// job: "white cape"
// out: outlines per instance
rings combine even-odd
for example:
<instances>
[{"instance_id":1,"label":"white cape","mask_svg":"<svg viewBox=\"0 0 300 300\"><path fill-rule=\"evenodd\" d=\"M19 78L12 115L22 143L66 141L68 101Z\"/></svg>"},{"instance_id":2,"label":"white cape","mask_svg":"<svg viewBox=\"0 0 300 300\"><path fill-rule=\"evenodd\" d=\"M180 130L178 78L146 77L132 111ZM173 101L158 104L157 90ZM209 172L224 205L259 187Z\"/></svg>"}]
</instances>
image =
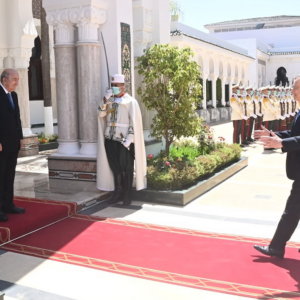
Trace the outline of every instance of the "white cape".
<instances>
[{"instance_id":1,"label":"white cape","mask_svg":"<svg viewBox=\"0 0 300 300\"><path fill-rule=\"evenodd\" d=\"M142 121L142 117L140 109L137 101L132 97L126 94L121 98L126 98L132 102L131 108L132 110L131 114L133 117L134 141L135 153L135 181L136 190L141 190L147 187L146 177L147 171L146 155L144 139ZM109 166L105 149L105 144L104 133L106 125L106 118L100 117L98 114L98 140L97 163L97 189L105 191L114 191L114 183L113 174Z\"/></svg>"}]
</instances>

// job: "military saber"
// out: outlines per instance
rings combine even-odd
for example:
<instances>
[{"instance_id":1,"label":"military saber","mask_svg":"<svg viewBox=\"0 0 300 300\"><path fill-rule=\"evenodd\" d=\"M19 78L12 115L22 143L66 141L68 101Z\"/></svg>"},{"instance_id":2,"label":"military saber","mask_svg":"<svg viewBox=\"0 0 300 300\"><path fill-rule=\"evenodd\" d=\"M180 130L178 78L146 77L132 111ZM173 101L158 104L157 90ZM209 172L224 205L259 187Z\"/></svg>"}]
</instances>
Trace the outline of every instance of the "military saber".
<instances>
[{"instance_id":1,"label":"military saber","mask_svg":"<svg viewBox=\"0 0 300 300\"><path fill-rule=\"evenodd\" d=\"M109 69L108 60L106 48L105 43L103 36L102 31L100 31L102 42L105 56L106 64L107 73L108 83L108 88L110 88L110 76Z\"/></svg>"}]
</instances>

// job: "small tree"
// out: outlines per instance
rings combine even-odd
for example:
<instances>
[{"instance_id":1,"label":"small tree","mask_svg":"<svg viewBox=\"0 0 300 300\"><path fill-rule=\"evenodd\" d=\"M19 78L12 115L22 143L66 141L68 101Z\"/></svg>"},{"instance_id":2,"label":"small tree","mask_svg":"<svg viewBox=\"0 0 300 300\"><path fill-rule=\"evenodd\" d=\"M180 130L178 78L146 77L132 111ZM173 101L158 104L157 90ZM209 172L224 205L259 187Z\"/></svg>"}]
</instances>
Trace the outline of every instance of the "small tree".
<instances>
[{"instance_id":1,"label":"small tree","mask_svg":"<svg viewBox=\"0 0 300 300\"><path fill-rule=\"evenodd\" d=\"M143 76L142 86L137 90L147 108L156 111L151 127L153 136L159 138L164 137L166 142L165 154L169 155L169 148L175 138L194 136L199 132L200 124L200 118L195 112L201 93L200 76L199 67L193 59L193 52L188 48L181 49L170 45L155 45L144 51L144 55L138 58L138 73Z\"/></svg>"}]
</instances>

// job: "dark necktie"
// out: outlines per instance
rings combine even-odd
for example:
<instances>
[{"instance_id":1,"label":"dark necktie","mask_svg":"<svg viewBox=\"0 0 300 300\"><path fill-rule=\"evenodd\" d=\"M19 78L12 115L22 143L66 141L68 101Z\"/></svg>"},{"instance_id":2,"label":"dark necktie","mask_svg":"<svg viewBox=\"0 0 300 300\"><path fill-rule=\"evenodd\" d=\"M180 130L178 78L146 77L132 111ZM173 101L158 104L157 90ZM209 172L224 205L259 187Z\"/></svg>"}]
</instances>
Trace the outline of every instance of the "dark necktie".
<instances>
[{"instance_id":1,"label":"dark necktie","mask_svg":"<svg viewBox=\"0 0 300 300\"><path fill-rule=\"evenodd\" d=\"M11 108L12 108L14 111L15 107L11 93L7 93L7 94Z\"/></svg>"}]
</instances>

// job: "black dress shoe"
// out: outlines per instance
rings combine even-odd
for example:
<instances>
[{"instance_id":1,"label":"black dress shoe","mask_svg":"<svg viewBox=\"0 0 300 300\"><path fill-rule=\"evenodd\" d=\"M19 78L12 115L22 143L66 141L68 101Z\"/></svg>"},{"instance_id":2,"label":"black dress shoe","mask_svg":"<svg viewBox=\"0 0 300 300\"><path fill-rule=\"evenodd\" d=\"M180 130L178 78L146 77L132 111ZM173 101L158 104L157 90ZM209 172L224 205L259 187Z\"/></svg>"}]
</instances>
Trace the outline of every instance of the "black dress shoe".
<instances>
[{"instance_id":1,"label":"black dress shoe","mask_svg":"<svg viewBox=\"0 0 300 300\"><path fill-rule=\"evenodd\" d=\"M270 256L278 257L279 258L283 258L284 256L284 250L279 250L272 248L268 246L264 246L254 245L254 247L255 249L263 254Z\"/></svg>"},{"instance_id":2,"label":"black dress shoe","mask_svg":"<svg viewBox=\"0 0 300 300\"><path fill-rule=\"evenodd\" d=\"M8 221L8 216L7 218L6 214L1 211L0 212L0 222L4 222Z\"/></svg>"},{"instance_id":3,"label":"black dress shoe","mask_svg":"<svg viewBox=\"0 0 300 300\"><path fill-rule=\"evenodd\" d=\"M6 213L13 214L21 214L25 213L25 209L20 207L19 207L14 206L9 208L4 208L3 206L2 210Z\"/></svg>"}]
</instances>

